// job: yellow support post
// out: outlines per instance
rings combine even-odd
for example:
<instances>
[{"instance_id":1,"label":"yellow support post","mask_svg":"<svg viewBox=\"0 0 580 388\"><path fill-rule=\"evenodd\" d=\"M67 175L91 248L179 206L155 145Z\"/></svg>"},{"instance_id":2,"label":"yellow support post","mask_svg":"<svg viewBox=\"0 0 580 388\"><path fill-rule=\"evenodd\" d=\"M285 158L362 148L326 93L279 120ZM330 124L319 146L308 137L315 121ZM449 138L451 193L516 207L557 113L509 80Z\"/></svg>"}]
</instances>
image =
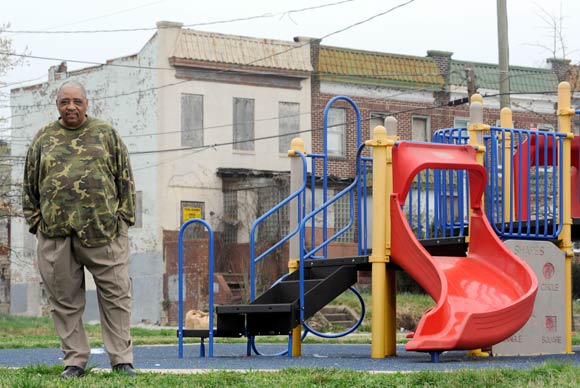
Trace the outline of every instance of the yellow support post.
<instances>
[{"instance_id":1,"label":"yellow support post","mask_svg":"<svg viewBox=\"0 0 580 388\"><path fill-rule=\"evenodd\" d=\"M561 194L563 198L563 209L561 209L563 217L563 223L559 238L561 242L560 248L565 254L565 287L566 297L565 301L566 307L566 353L573 353L572 348L572 262L573 254L571 236L571 227L572 223L571 212L571 147L573 136L571 129L571 120L575 112L571 107L571 85L567 82L561 82L558 87L558 102L559 132L567 135L564 140L563 159L563 189Z\"/></svg>"},{"instance_id":2,"label":"yellow support post","mask_svg":"<svg viewBox=\"0 0 580 388\"><path fill-rule=\"evenodd\" d=\"M304 141L298 137L291 140L291 148L288 152L288 156L291 158L290 163L290 192L296 192L302 185L304 177L303 165L302 160L297 152L298 151L306 156ZM290 273L299 270L300 245L299 236L295 235L289 240L289 255L288 268ZM301 356L301 343L302 325L297 325L292 331L292 357ZM289 215L289 220L290 230L294 230L298 225L298 213L297 200L293 200L290 204Z\"/></svg>"},{"instance_id":3,"label":"yellow support post","mask_svg":"<svg viewBox=\"0 0 580 388\"><path fill-rule=\"evenodd\" d=\"M302 325L297 325L292 331L292 356L295 357L301 356L302 332ZM289 272L291 273L299 269L299 259L290 259L288 263Z\"/></svg>"},{"instance_id":4,"label":"yellow support post","mask_svg":"<svg viewBox=\"0 0 580 388\"><path fill-rule=\"evenodd\" d=\"M391 251L391 220L390 197L393 192L393 163L392 154L394 143L400 139L397 136L397 120L393 117L386 117L385 122L388 144L387 143L386 177L386 207L385 212L386 216L385 231L385 256L387 261L390 261ZM385 315L385 328L386 332L385 339L385 356L396 356L396 334L397 330L396 321L396 274L395 270L391 268L386 268L386 293L385 298L386 302Z\"/></svg>"},{"instance_id":5,"label":"yellow support post","mask_svg":"<svg viewBox=\"0 0 580 388\"><path fill-rule=\"evenodd\" d=\"M483 97L479 94L474 94L471 96L470 109L470 122L468 126L469 138L469 144L476 148L476 158L478 163L482 165L484 164L485 147L484 142L484 131L489 131L491 126L483 124Z\"/></svg>"},{"instance_id":6,"label":"yellow support post","mask_svg":"<svg viewBox=\"0 0 580 388\"><path fill-rule=\"evenodd\" d=\"M470 120L468 125L469 143L472 146L476 149L476 159L479 164L483 165L484 163L485 147L483 143L483 132L491 128L487 125L483 125L483 97L479 94L472 94L470 102ZM470 238L469 234L465 236L465 242L469 244ZM472 211L470 207L469 213L470 221L472 212ZM482 208L484 202L482 199Z\"/></svg>"},{"instance_id":7,"label":"yellow support post","mask_svg":"<svg viewBox=\"0 0 580 388\"><path fill-rule=\"evenodd\" d=\"M388 140L386 128L378 125L373 132L373 139L366 142L365 145L373 147L373 186L372 190L373 202L372 254L370 258L372 272L371 301L373 314L371 320L371 358L384 358L386 353L385 349L386 339L386 321L387 287L386 264L388 262L387 251L387 237L386 226L390 222L387 217L387 209L390 195L387 191L387 158L389 146L394 142Z\"/></svg>"},{"instance_id":8,"label":"yellow support post","mask_svg":"<svg viewBox=\"0 0 580 388\"><path fill-rule=\"evenodd\" d=\"M485 150L484 139L484 131L489 131L491 126L483 124L483 97L479 94L474 94L471 96L470 107L470 123L468 124L469 144L475 148L476 152L476 160L480 165L484 165ZM475 349L467 351L469 356L487 357L490 354L481 350L483 349ZM468 243L470 239L469 235L465 237L465 241ZM471 221L472 210L470 206L470 223ZM484 198L482 198L482 209L484 205Z\"/></svg>"},{"instance_id":9,"label":"yellow support post","mask_svg":"<svg viewBox=\"0 0 580 388\"><path fill-rule=\"evenodd\" d=\"M509 222L514 219L515 213L515 208L513 198L511 194L512 183L512 179L511 175L512 167L511 140L511 132L504 132L505 138L503 143L505 147L503 151L504 163L504 169L502 172L504 180L503 191L503 199L502 203L504 208L504 222ZM512 129L513 125L512 112L510 108L505 107L501 109L500 116L500 124L502 128Z\"/></svg>"}]
</instances>

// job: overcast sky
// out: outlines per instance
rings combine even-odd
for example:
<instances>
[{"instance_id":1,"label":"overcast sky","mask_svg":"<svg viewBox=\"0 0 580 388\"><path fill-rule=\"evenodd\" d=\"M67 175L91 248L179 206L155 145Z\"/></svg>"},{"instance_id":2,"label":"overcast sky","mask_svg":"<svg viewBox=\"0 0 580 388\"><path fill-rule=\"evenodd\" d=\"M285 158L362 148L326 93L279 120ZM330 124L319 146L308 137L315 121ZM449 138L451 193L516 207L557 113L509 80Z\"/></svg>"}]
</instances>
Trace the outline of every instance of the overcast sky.
<instances>
[{"instance_id":1,"label":"overcast sky","mask_svg":"<svg viewBox=\"0 0 580 388\"><path fill-rule=\"evenodd\" d=\"M321 44L384 52L424 56L428 50L452 51L454 59L492 63L498 63L496 0L416 0L365 23L336 34L332 33L405 3L410 0L284 0L267 2L263 0L114 0L102 0L87 2L28 0L5 1L2 5L0 23L11 23L10 31L109 30L114 29L152 28L152 30L128 32L54 34L4 33L13 40L13 46L19 53L26 49L30 55L55 58L59 60L28 59L26 65L13 70L0 79L0 85L33 79L29 84L45 81L48 68L66 59L97 62L138 52L152 35L157 21L163 20L180 22L195 29L256 37L289 40L296 36L322 37L332 34L323 40ZM508 0L510 65L544 67L546 58L551 57L553 31L541 15L546 16L543 11L557 19L562 16L563 35L566 40L568 57L575 63L580 62L580 0ZM198 24L264 15L264 17L243 21L233 21L209 25ZM0 105L6 104L9 87L0 88ZM69 70L89 66L69 62ZM326 7L302 11L298 9L333 4ZM10 114L0 109L0 116Z\"/></svg>"}]
</instances>

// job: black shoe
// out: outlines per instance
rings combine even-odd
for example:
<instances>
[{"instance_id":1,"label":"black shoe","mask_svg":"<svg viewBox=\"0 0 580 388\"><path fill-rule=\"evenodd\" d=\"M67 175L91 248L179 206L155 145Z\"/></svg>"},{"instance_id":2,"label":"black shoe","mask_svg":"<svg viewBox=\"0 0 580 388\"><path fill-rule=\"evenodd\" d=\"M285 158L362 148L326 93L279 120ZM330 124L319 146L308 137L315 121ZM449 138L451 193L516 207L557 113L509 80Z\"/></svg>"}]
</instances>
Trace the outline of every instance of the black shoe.
<instances>
[{"instance_id":1,"label":"black shoe","mask_svg":"<svg viewBox=\"0 0 580 388\"><path fill-rule=\"evenodd\" d=\"M132 364L128 363L123 363L115 365L114 365L112 369L113 371L114 372L122 374L128 377L131 377L136 376L137 373Z\"/></svg>"},{"instance_id":2,"label":"black shoe","mask_svg":"<svg viewBox=\"0 0 580 388\"><path fill-rule=\"evenodd\" d=\"M64 370L60 375L60 378L64 379L73 378L78 378L84 376L86 372L85 371L84 369L76 366L66 366Z\"/></svg>"}]
</instances>

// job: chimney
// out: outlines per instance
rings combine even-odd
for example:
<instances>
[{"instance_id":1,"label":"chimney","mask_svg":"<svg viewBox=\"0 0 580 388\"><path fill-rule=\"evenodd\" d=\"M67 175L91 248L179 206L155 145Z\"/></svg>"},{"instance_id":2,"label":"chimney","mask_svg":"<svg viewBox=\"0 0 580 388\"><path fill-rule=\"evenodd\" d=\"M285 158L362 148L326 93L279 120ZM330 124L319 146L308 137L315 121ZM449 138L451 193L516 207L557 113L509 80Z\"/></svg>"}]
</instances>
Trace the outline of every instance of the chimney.
<instances>
[{"instance_id":1,"label":"chimney","mask_svg":"<svg viewBox=\"0 0 580 388\"><path fill-rule=\"evenodd\" d=\"M551 66L552 71L555 73L559 82L568 81L570 73L570 66L571 60L567 59L554 58L550 58L546 60Z\"/></svg>"},{"instance_id":2,"label":"chimney","mask_svg":"<svg viewBox=\"0 0 580 388\"><path fill-rule=\"evenodd\" d=\"M67 78L67 64L66 62L62 62L57 66L51 66L48 71L48 81L50 82L63 80Z\"/></svg>"}]
</instances>

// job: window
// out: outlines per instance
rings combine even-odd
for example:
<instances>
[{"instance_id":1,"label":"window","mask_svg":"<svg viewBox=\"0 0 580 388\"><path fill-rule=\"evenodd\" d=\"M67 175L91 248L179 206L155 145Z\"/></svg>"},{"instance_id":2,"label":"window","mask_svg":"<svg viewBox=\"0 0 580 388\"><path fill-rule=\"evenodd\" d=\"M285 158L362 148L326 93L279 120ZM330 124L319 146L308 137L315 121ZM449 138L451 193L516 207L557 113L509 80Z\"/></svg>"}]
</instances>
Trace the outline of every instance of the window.
<instances>
[{"instance_id":1,"label":"window","mask_svg":"<svg viewBox=\"0 0 580 388\"><path fill-rule=\"evenodd\" d=\"M338 199L335 203L335 211L334 222L335 234L350 223L351 218L350 195L345 195ZM352 223L354 224L336 239L337 242L355 242L356 223ZM356 202L355 201L352 206L356 206Z\"/></svg>"},{"instance_id":2,"label":"window","mask_svg":"<svg viewBox=\"0 0 580 388\"><path fill-rule=\"evenodd\" d=\"M467 127L469 123L469 118L467 117L455 117L454 119L454 123L453 127L456 128L467 128Z\"/></svg>"},{"instance_id":3,"label":"window","mask_svg":"<svg viewBox=\"0 0 580 388\"><path fill-rule=\"evenodd\" d=\"M223 219L224 221L224 244L237 243L237 236L238 214L237 191L227 191L223 193L224 207Z\"/></svg>"},{"instance_id":4,"label":"window","mask_svg":"<svg viewBox=\"0 0 580 388\"><path fill-rule=\"evenodd\" d=\"M430 131L429 118L422 116L412 116L412 140L425 142L430 141L431 135Z\"/></svg>"},{"instance_id":5,"label":"window","mask_svg":"<svg viewBox=\"0 0 580 388\"><path fill-rule=\"evenodd\" d=\"M386 113L382 112L371 112L370 115L370 121L369 125L370 131L370 136L372 139L373 133L373 131L376 126L385 126L385 119L387 115Z\"/></svg>"},{"instance_id":6,"label":"window","mask_svg":"<svg viewBox=\"0 0 580 388\"><path fill-rule=\"evenodd\" d=\"M254 100L245 98L234 98L233 103L233 118L234 122L233 127L233 150L250 151L254 151Z\"/></svg>"},{"instance_id":7,"label":"window","mask_svg":"<svg viewBox=\"0 0 580 388\"><path fill-rule=\"evenodd\" d=\"M292 139L297 136L297 132L299 132L300 124L300 103L284 102L280 102L279 105L279 147L279 152L286 154L290 148Z\"/></svg>"},{"instance_id":8,"label":"window","mask_svg":"<svg viewBox=\"0 0 580 388\"><path fill-rule=\"evenodd\" d=\"M346 156L346 110L343 108L330 108L328 112L327 129L327 138L328 156L337 156L342 157Z\"/></svg>"},{"instance_id":9,"label":"window","mask_svg":"<svg viewBox=\"0 0 580 388\"><path fill-rule=\"evenodd\" d=\"M279 209L264 220L258 227L258 241L278 241L289 233L289 206L287 205ZM258 190L258 203L257 216L261 216L272 209L286 197L289 195L289 181L278 181L277 185L260 188Z\"/></svg>"},{"instance_id":10,"label":"window","mask_svg":"<svg viewBox=\"0 0 580 388\"><path fill-rule=\"evenodd\" d=\"M196 147L203 146L203 95L187 94L181 94L181 145L185 147Z\"/></svg>"},{"instance_id":11,"label":"window","mask_svg":"<svg viewBox=\"0 0 580 388\"><path fill-rule=\"evenodd\" d=\"M541 131L549 131L553 132L554 130L554 126L553 124L545 123L538 123L537 125L537 129Z\"/></svg>"},{"instance_id":12,"label":"window","mask_svg":"<svg viewBox=\"0 0 580 388\"><path fill-rule=\"evenodd\" d=\"M136 228L142 228L143 226L143 208L142 204L143 192L141 191L136 191L135 213L135 223L133 227Z\"/></svg>"}]
</instances>

